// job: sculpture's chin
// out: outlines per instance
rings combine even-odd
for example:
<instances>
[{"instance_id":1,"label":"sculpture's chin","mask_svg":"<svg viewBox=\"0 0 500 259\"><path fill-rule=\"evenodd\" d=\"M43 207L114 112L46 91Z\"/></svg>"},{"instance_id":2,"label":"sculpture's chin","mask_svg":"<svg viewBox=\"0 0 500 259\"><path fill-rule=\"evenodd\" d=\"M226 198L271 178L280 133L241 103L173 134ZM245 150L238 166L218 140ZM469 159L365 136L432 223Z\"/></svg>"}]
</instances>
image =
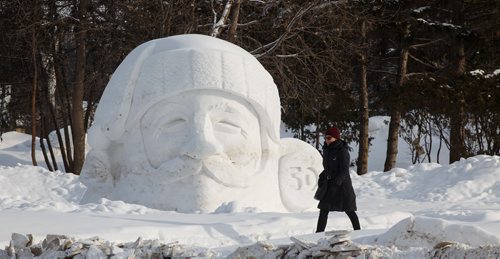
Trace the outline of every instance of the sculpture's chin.
<instances>
[{"instance_id":1,"label":"sculpture's chin","mask_svg":"<svg viewBox=\"0 0 500 259\"><path fill-rule=\"evenodd\" d=\"M241 166L233 165L231 160L220 161L223 157L209 159L201 161L179 157L165 162L158 168L154 169L145 158L136 162L132 160L126 162L127 170L111 187L105 190L105 197L111 200L120 200L130 203L141 204L153 208L164 210L170 210L189 213L196 212L210 213L221 207L227 209L228 204L238 207L233 209L252 207L261 209L274 210L280 207L281 203L277 179L277 163L266 163L267 167L261 170L254 170L253 166ZM256 160L251 160L253 165Z\"/></svg>"},{"instance_id":2,"label":"sculpture's chin","mask_svg":"<svg viewBox=\"0 0 500 259\"><path fill-rule=\"evenodd\" d=\"M247 190L240 188L230 188L217 182L202 169L199 173L193 174L175 182L167 182L157 178L150 178L146 180L143 176L135 175L129 175L118 182L109 199L119 199L127 202L145 205L151 208L189 213L196 212L210 213L214 211L223 204L238 198L242 196L242 191Z\"/></svg>"}]
</instances>

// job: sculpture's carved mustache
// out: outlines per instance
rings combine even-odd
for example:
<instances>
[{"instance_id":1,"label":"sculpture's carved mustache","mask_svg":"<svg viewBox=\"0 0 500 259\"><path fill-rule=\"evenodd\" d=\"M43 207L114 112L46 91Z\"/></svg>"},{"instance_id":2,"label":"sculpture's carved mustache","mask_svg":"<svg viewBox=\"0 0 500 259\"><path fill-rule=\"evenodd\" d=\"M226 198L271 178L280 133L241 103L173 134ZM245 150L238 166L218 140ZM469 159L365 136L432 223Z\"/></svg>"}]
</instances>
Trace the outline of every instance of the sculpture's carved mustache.
<instances>
[{"instance_id":1,"label":"sculpture's carved mustache","mask_svg":"<svg viewBox=\"0 0 500 259\"><path fill-rule=\"evenodd\" d=\"M249 175L245 174L242 170L233 165L230 159L221 155L217 155L202 160L196 159L186 156L180 156L165 162L158 168L155 171L160 175L166 175L165 181L169 183L175 183L196 175L204 174L219 184L229 187L243 188L248 187L248 179Z\"/></svg>"}]
</instances>

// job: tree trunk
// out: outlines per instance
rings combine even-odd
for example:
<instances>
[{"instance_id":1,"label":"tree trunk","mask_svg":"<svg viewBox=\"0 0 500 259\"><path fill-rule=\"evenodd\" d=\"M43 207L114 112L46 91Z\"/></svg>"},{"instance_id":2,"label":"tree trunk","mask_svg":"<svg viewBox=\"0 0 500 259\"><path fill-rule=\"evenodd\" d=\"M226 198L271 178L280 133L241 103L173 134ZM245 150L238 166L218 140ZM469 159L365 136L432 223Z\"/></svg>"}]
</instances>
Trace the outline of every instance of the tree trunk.
<instances>
[{"instance_id":1,"label":"tree trunk","mask_svg":"<svg viewBox=\"0 0 500 259\"><path fill-rule=\"evenodd\" d=\"M44 122L41 122L40 131L41 132L39 140L40 145L45 162L48 170L50 171L54 171L54 170L47 154L47 150L44 143L44 139L46 139L48 143L49 141L47 135L45 131L46 130L45 127Z\"/></svg>"},{"instance_id":2,"label":"tree trunk","mask_svg":"<svg viewBox=\"0 0 500 259\"><path fill-rule=\"evenodd\" d=\"M51 114L53 118L53 122L56 128L56 131L65 169L66 172L70 172L72 167L72 160L71 145L67 128L66 124L67 125L71 122L70 115L68 107L67 88L65 82L63 70L64 64L62 60L63 58L59 53L59 42L58 45L54 47L55 58L54 59L54 66L56 81L56 102L59 103L61 116L62 120L64 121L63 126L63 130L65 135L63 139L55 111L51 110Z\"/></svg>"},{"instance_id":3,"label":"tree trunk","mask_svg":"<svg viewBox=\"0 0 500 259\"><path fill-rule=\"evenodd\" d=\"M464 107L465 105L464 94L460 89L459 94L458 106L456 110L452 113L452 117L450 119L450 163L452 163L459 160L463 157L467 157L467 153L465 147L465 133L466 115Z\"/></svg>"},{"instance_id":4,"label":"tree trunk","mask_svg":"<svg viewBox=\"0 0 500 259\"><path fill-rule=\"evenodd\" d=\"M227 37L227 41L231 42L235 42L237 28L239 17L240 8L241 4L241 0L235 0L232 7L230 14L231 23L228 32Z\"/></svg>"},{"instance_id":5,"label":"tree trunk","mask_svg":"<svg viewBox=\"0 0 500 259\"><path fill-rule=\"evenodd\" d=\"M64 131L65 144L67 157L68 161L69 169L67 172L72 172L73 164L73 144L71 138L71 133L68 124L65 124L64 127L63 131Z\"/></svg>"},{"instance_id":6,"label":"tree trunk","mask_svg":"<svg viewBox=\"0 0 500 259\"><path fill-rule=\"evenodd\" d=\"M393 108L391 113L389 126L387 151L386 158L384 166L384 171L389 171L394 168L397 160L398 146L399 127L400 127L401 114L398 109Z\"/></svg>"},{"instance_id":7,"label":"tree trunk","mask_svg":"<svg viewBox=\"0 0 500 259\"><path fill-rule=\"evenodd\" d=\"M394 168L397 160L399 132L401 116L400 105L400 97L399 93L402 89L406 78L408 57L409 55L409 44L410 26L406 25L402 40L397 82L395 94L397 95L393 106L391 110L391 115L389 127L386 158L384 166L384 171L388 171Z\"/></svg>"},{"instance_id":8,"label":"tree trunk","mask_svg":"<svg viewBox=\"0 0 500 259\"><path fill-rule=\"evenodd\" d=\"M320 138L320 126L321 122L320 118L321 114L318 110L316 117L316 124L315 141L315 148L318 149L319 149L320 143L319 144Z\"/></svg>"},{"instance_id":9,"label":"tree trunk","mask_svg":"<svg viewBox=\"0 0 500 259\"><path fill-rule=\"evenodd\" d=\"M41 119L41 137L45 137L47 144L49 153L52 161L53 169L48 167L50 171L58 170L58 167L49 136L49 134L46 130L51 121L55 127L57 134L60 135L59 131L57 127L57 119L56 121L53 105L49 96L49 92L47 88L43 88L41 92L40 103L42 104L40 109L44 115ZM44 157L47 161L46 154L47 150L43 146L42 150L44 154ZM50 162L46 161L46 163L49 167ZM61 148L62 152L64 149L62 146ZM40 143L43 144L42 138ZM50 115L50 118L46 117Z\"/></svg>"},{"instance_id":10,"label":"tree trunk","mask_svg":"<svg viewBox=\"0 0 500 259\"><path fill-rule=\"evenodd\" d=\"M32 51L33 73L32 85L31 108L31 113L32 117L31 118L32 129L31 136L32 134L31 149L31 154L32 164L37 167L36 154L36 138L37 132L36 128L38 115L37 116L36 101L38 78L38 66L37 57L38 53L37 49L36 30L36 23L33 23L32 28ZM37 22L37 1L35 1L34 7L34 11L33 20Z\"/></svg>"},{"instance_id":11,"label":"tree trunk","mask_svg":"<svg viewBox=\"0 0 500 259\"><path fill-rule=\"evenodd\" d=\"M85 22L86 18L87 0L81 0L78 7L78 16L80 24L77 29L75 40L76 46L76 73L72 99L72 115L73 121L72 128L74 151L72 173L79 175L81 171L85 157L85 139L83 103L85 71L86 55L85 45L86 35L86 29Z\"/></svg>"},{"instance_id":12,"label":"tree trunk","mask_svg":"<svg viewBox=\"0 0 500 259\"><path fill-rule=\"evenodd\" d=\"M440 161L440 154L442 147L443 140L444 136L443 138L443 133L441 129L439 129L440 133L439 140L439 144L436 156L436 161L439 165Z\"/></svg>"},{"instance_id":13,"label":"tree trunk","mask_svg":"<svg viewBox=\"0 0 500 259\"><path fill-rule=\"evenodd\" d=\"M68 159L68 155L64 141L61 134L61 128L58 119L58 115L54 107L63 107L60 111L60 115L64 120L67 116L65 110L66 102L64 102L63 94L65 90L65 82L63 70L64 65L63 61L63 57L60 53L61 43L63 36L62 25L55 25L53 32L53 42L52 47L53 63L53 67L55 79L55 104L47 100L49 110L52 122L54 126L58 141L65 172L70 172L71 168ZM59 19L56 4L54 1L50 5L50 12L54 21Z\"/></svg>"},{"instance_id":14,"label":"tree trunk","mask_svg":"<svg viewBox=\"0 0 500 259\"><path fill-rule=\"evenodd\" d=\"M94 92L95 87L92 84L90 91L89 98L88 96L87 104L84 117L84 130L85 134L88 130L89 125L90 127L90 119L92 114L94 113L92 108L94 104L93 104L92 100L95 98L93 98Z\"/></svg>"},{"instance_id":15,"label":"tree trunk","mask_svg":"<svg viewBox=\"0 0 500 259\"><path fill-rule=\"evenodd\" d=\"M433 143L432 134L432 125L430 121L430 119L427 123L428 132L427 137L428 135L429 139L428 145L425 145L428 147L426 151L426 155L427 157L428 163L431 163L432 161L431 156Z\"/></svg>"},{"instance_id":16,"label":"tree trunk","mask_svg":"<svg viewBox=\"0 0 500 259\"><path fill-rule=\"evenodd\" d=\"M68 163L67 154L65 149L65 145L60 131L59 124L57 121L56 112L55 114L54 108L50 102L49 105L49 110L52 121L53 125L54 123L55 130L59 145L63 162L64 167L66 172L70 172L70 168ZM58 84L56 81L56 85Z\"/></svg>"},{"instance_id":17,"label":"tree trunk","mask_svg":"<svg viewBox=\"0 0 500 259\"><path fill-rule=\"evenodd\" d=\"M58 166L54 152L53 147L52 147L50 139L47 136L47 144L51 158L54 170L56 171L58 170Z\"/></svg>"},{"instance_id":18,"label":"tree trunk","mask_svg":"<svg viewBox=\"0 0 500 259\"><path fill-rule=\"evenodd\" d=\"M366 54L363 49L360 55L359 60L361 66L360 73L360 81L359 85L360 89L359 102L360 132L359 141L359 148L357 166L357 174L360 175L366 174L368 171L368 167L369 139L368 132L369 120L368 97L367 70L367 59ZM362 42L365 43L366 41L366 23L367 22L363 21L361 30L362 36Z\"/></svg>"},{"instance_id":19,"label":"tree trunk","mask_svg":"<svg viewBox=\"0 0 500 259\"><path fill-rule=\"evenodd\" d=\"M461 35L457 35L454 44L456 58L453 71L455 80L456 93L457 99L456 97L455 109L451 112L450 123L450 155L449 159L450 164L461 159L461 157L466 157L465 146L465 130L464 132L466 118L465 109L465 103L464 94L461 85L456 84L461 84L461 80L456 80L462 77L465 72L465 63L466 65L464 40ZM462 1L454 1L453 6L453 16L454 24L459 25L464 25L464 6Z\"/></svg>"},{"instance_id":20,"label":"tree trunk","mask_svg":"<svg viewBox=\"0 0 500 259\"><path fill-rule=\"evenodd\" d=\"M63 116L64 124L63 122L64 130L63 128L64 134L64 138L66 150L66 155L68 164L68 168L67 172L72 172L73 164L73 144L71 140L71 134L68 125L73 125L72 112L71 103L71 99L69 94L68 85L62 80L61 86L63 87L59 89L59 95L62 108L61 109ZM61 56L63 67L69 67L70 65L67 58L63 55ZM66 110L66 112L63 111ZM63 78L64 81L64 77Z\"/></svg>"},{"instance_id":21,"label":"tree trunk","mask_svg":"<svg viewBox=\"0 0 500 259\"><path fill-rule=\"evenodd\" d=\"M55 96L59 98L60 103L61 107L62 118L64 122L63 121L64 142L64 146L66 150L66 155L68 167L66 172L71 172L73 167L73 157L72 146L73 148L72 142L70 138L71 134L68 128L68 125L72 125L72 118L70 100L67 86L64 82L60 82L62 87L57 90L59 94ZM66 61L64 61L63 64L67 65ZM60 151L63 152L63 150Z\"/></svg>"},{"instance_id":22,"label":"tree trunk","mask_svg":"<svg viewBox=\"0 0 500 259\"><path fill-rule=\"evenodd\" d=\"M2 136L2 135L7 128L7 130L9 129L8 122L7 120L4 120L4 116L6 116L7 112L7 105L6 101L7 91L7 85L3 84L0 84L0 111L1 109L0 116L0 142L3 141Z\"/></svg>"},{"instance_id":23,"label":"tree trunk","mask_svg":"<svg viewBox=\"0 0 500 259\"><path fill-rule=\"evenodd\" d=\"M49 159L47 152L47 148L45 146L45 141L49 146L50 144L48 128L48 124L49 119L47 116L49 112L48 109L50 102L48 95L48 85L42 85L46 87L40 87L39 94L39 109L41 116L40 117L39 130L40 134L39 141L42 153L48 170L50 171L54 171L53 163Z\"/></svg>"}]
</instances>

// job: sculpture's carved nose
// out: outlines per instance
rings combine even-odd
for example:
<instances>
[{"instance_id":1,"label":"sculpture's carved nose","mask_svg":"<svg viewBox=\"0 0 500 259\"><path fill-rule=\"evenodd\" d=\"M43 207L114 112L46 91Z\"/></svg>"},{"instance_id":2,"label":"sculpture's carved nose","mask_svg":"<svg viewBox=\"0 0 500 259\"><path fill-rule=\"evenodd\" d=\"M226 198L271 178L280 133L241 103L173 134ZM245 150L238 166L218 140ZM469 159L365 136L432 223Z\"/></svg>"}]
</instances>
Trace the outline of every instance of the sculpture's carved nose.
<instances>
[{"instance_id":1,"label":"sculpture's carved nose","mask_svg":"<svg viewBox=\"0 0 500 259\"><path fill-rule=\"evenodd\" d=\"M202 160L211 156L218 154L222 152L222 148L220 144L214 135L213 126L209 116L200 114L196 114L194 118L194 126L192 138L191 138L183 149L183 153L188 156L194 159Z\"/></svg>"}]
</instances>

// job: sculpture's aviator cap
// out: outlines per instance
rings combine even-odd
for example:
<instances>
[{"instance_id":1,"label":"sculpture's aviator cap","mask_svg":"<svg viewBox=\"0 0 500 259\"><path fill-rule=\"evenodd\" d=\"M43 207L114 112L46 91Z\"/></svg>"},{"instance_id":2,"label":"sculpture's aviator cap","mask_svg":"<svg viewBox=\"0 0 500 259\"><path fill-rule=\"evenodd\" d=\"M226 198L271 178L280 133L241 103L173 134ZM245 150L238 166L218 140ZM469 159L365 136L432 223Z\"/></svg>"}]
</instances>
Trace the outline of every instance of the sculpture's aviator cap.
<instances>
[{"instance_id":1,"label":"sculpture's aviator cap","mask_svg":"<svg viewBox=\"0 0 500 259\"><path fill-rule=\"evenodd\" d=\"M258 114L262 126L273 142L279 141L280 105L279 94L271 76L253 56L241 48L229 42L203 35L179 35L146 42L132 51L117 69L111 79L100 102L96 115L95 122L109 140L115 140L122 136L124 130L135 123L150 106L159 101L182 92L205 89L223 91L240 97L244 100L249 102ZM107 96L114 99L106 100Z\"/></svg>"}]
</instances>

